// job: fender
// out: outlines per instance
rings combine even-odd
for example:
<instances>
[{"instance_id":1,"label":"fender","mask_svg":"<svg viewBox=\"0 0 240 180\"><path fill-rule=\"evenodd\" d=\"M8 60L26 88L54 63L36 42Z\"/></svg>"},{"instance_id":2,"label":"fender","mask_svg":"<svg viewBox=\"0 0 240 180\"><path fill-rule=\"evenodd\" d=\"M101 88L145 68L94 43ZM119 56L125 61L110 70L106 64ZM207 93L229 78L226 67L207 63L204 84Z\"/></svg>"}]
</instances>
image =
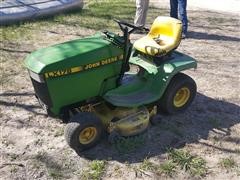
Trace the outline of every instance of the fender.
<instances>
[{"instance_id":1,"label":"fender","mask_svg":"<svg viewBox=\"0 0 240 180\"><path fill-rule=\"evenodd\" d=\"M173 77L178 73L182 71L194 68L195 70L197 67L197 61L193 58L189 56L179 52L174 52L172 56L173 56L171 60L165 62L161 65L158 68L158 72L157 72L154 84L154 91L158 91L156 99L159 100L164 93L168 85ZM160 88L160 92L159 90Z\"/></svg>"}]
</instances>

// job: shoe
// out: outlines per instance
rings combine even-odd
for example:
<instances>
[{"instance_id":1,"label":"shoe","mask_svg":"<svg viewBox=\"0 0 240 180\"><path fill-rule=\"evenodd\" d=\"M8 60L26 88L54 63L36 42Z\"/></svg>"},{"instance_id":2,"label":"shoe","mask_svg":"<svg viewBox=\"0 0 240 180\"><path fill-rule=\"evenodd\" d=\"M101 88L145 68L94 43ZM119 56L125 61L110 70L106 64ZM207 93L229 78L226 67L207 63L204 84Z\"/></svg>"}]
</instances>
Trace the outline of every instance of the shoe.
<instances>
[{"instance_id":1,"label":"shoe","mask_svg":"<svg viewBox=\"0 0 240 180\"><path fill-rule=\"evenodd\" d=\"M187 37L186 33L182 33L181 39L182 38L183 39L187 38Z\"/></svg>"}]
</instances>

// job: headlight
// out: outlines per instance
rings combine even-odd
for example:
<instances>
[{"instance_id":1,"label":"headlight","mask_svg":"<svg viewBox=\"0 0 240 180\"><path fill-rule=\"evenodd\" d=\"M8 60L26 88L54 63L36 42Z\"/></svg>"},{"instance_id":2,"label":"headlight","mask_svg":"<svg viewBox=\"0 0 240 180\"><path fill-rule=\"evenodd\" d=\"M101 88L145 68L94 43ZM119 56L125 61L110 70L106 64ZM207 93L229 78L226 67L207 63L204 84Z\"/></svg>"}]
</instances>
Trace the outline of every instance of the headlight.
<instances>
[{"instance_id":1,"label":"headlight","mask_svg":"<svg viewBox=\"0 0 240 180\"><path fill-rule=\"evenodd\" d=\"M44 83L45 82L44 79L43 75L40 75L31 71L32 70L28 70L30 77L40 83Z\"/></svg>"}]
</instances>

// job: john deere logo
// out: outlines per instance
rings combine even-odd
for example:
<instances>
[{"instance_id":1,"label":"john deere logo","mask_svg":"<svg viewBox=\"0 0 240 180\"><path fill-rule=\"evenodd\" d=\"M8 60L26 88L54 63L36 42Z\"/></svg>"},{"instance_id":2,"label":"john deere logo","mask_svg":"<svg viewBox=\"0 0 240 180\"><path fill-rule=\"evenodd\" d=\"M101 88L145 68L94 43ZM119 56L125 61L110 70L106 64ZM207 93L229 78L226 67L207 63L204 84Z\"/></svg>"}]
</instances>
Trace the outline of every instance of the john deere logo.
<instances>
[{"instance_id":1,"label":"john deere logo","mask_svg":"<svg viewBox=\"0 0 240 180\"><path fill-rule=\"evenodd\" d=\"M119 60L121 60L123 59L123 55L121 55L119 56L113 57L103 60L100 61L95 63L91 63L86 65L70 68L61 70L58 70L50 72L45 73L45 78L51 78L63 76L71 74L76 73L87 70L95 68L109 64L113 63Z\"/></svg>"}]
</instances>

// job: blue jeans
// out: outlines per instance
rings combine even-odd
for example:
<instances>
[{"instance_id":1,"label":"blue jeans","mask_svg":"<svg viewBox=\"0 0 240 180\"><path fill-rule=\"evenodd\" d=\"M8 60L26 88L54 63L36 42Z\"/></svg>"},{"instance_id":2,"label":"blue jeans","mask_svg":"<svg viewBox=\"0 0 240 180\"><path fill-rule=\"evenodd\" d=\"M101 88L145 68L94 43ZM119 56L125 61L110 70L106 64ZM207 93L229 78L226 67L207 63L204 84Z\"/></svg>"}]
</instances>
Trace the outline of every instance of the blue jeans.
<instances>
[{"instance_id":1,"label":"blue jeans","mask_svg":"<svg viewBox=\"0 0 240 180\"><path fill-rule=\"evenodd\" d=\"M170 15L171 17L179 19L178 18L178 10L179 12L180 20L182 21L183 27L183 33L185 34L187 33L188 25L187 13L186 8L187 4L187 0L170 0L170 8L171 6Z\"/></svg>"}]
</instances>

